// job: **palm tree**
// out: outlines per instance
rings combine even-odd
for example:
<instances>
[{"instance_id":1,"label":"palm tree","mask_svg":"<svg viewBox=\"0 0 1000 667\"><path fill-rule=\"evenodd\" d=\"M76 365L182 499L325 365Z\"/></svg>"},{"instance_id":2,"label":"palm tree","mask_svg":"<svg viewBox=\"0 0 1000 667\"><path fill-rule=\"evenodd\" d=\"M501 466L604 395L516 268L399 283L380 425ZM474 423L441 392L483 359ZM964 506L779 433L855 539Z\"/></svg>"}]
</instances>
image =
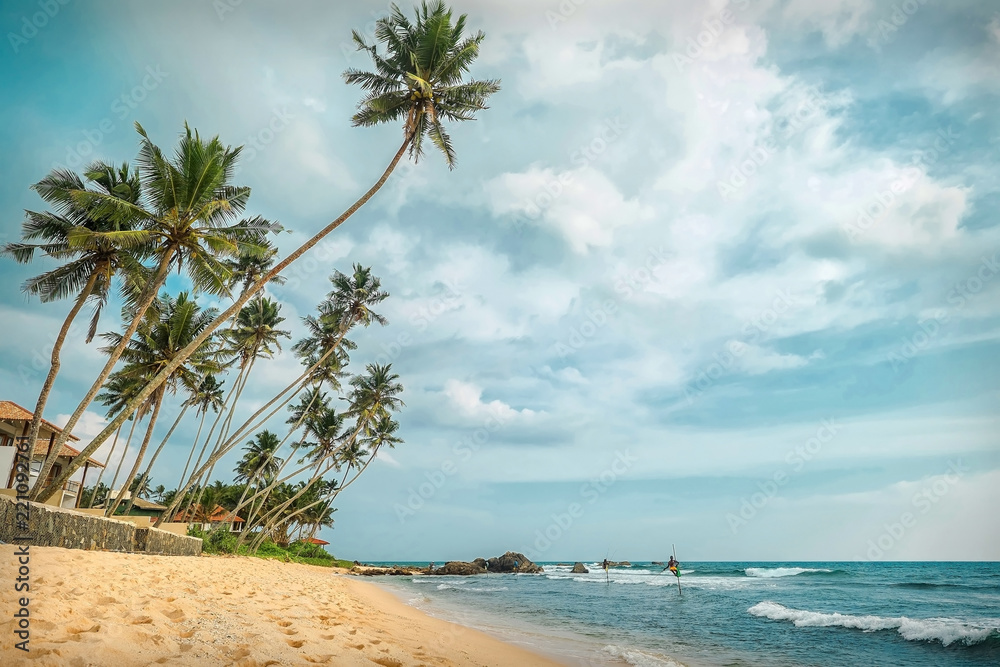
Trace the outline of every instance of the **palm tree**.
<instances>
[{"instance_id":1,"label":"palm tree","mask_svg":"<svg viewBox=\"0 0 1000 667\"><path fill-rule=\"evenodd\" d=\"M202 310L187 292L182 292L176 299L167 295L160 297L154 308L150 308L135 338L126 346L122 355L126 365L111 377L143 383L172 361L177 353L210 324L216 315L215 309ZM107 514L112 515L138 471L152 435L166 392L175 393L181 385L193 393L207 374L218 372L217 354L210 338L202 344L197 352L189 357L171 373L169 380L151 395L153 402L153 411L135 462L121 491ZM117 334L103 334L114 345L118 345Z\"/></svg>"},{"instance_id":2,"label":"palm tree","mask_svg":"<svg viewBox=\"0 0 1000 667\"><path fill-rule=\"evenodd\" d=\"M270 431L266 430L257 434L255 438L248 443L244 449L246 453L242 459L237 463L235 482L245 482L245 488L237 503L236 508L241 507L248 491L253 483L257 480L270 480L278 473L282 460L274 455L281 443L277 436Z\"/></svg>"},{"instance_id":3,"label":"palm tree","mask_svg":"<svg viewBox=\"0 0 1000 667\"><path fill-rule=\"evenodd\" d=\"M94 309L86 339L87 344L93 339L103 307L109 297L115 277L123 272L136 272L141 267L136 257L141 257L141 249L127 249L113 239L97 238L81 244L71 244L70 237L75 229L85 229L96 232L127 231L135 227L137 220L128 216L114 221L109 216L100 214L94 206L80 205L70 194L76 191L84 191L87 187L76 173L58 168L32 187L56 211L41 213L27 210L22 232L24 241L41 241L34 243L7 243L0 250L0 254L9 256L19 263L29 263L38 251L57 260L68 259L65 264L30 279L21 287L25 293L36 296L44 303L76 295L73 306L64 321L54 343L50 357L50 366L38 397L28 435L28 443L37 441L45 406L61 366L60 357L61 351L75 318L88 300L94 301ZM118 168L99 162L88 168L87 181L104 194L134 204L141 195L141 185L138 177L125 163Z\"/></svg>"},{"instance_id":4,"label":"palm tree","mask_svg":"<svg viewBox=\"0 0 1000 667\"><path fill-rule=\"evenodd\" d=\"M186 403L196 407L196 413L201 415L197 432L192 442L192 446L180 479L178 485L182 484L186 477L188 468L199 441L205 419L209 410L219 413L223 403L223 384L218 381L215 375L207 375L194 393L189 396Z\"/></svg>"},{"instance_id":5,"label":"palm tree","mask_svg":"<svg viewBox=\"0 0 1000 667\"><path fill-rule=\"evenodd\" d=\"M273 358L275 352L281 350L280 338L291 338L288 331L276 328L285 320L279 314L281 306L277 302L262 296L257 296L240 310L232 327L222 332L222 336L229 344L223 351L238 361L238 372L233 388L232 403L224 406L226 415L216 442L215 449L226 441L237 404L248 381L255 362L261 358ZM200 461L215 430L218 419L209 434L198 457ZM211 477L213 468L210 467L206 473L207 478Z\"/></svg>"},{"instance_id":6,"label":"palm tree","mask_svg":"<svg viewBox=\"0 0 1000 667\"><path fill-rule=\"evenodd\" d=\"M356 418L356 423L352 432L333 453L351 448L359 436L372 437L381 422L390 429L389 436L399 427L389 418L391 413L404 405L398 397L404 388L398 381L398 375L391 373L391 365L368 364L365 375L357 376L351 380L352 391L349 397L351 405L346 414ZM274 526L274 522L287 519L282 514L288 506L308 491L317 480L328 470L339 466L339 462L335 459L322 470L318 465L314 474L297 493L266 515L262 516L263 529L251 548L257 549L270 528Z\"/></svg>"},{"instance_id":7,"label":"palm tree","mask_svg":"<svg viewBox=\"0 0 1000 667\"><path fill-rule=\"evenodd\" d=\"M359 323L367 327L374 322L385 326L387 319L372 309L389 296L381 287L380 279L372 274L370 269L355 264L350 277L336 270L330 279L333 289L319 306L319 318L308 316L303 320L311 334L292 347L308 366L308 370L283 389L274 400L290 391L286 403L294 398L296 385L300 390L310 383L329 382L333 388L339 389L343 366L346 362L346 354L341 348L355 346L345 338L351 328ZM188 486L192 485L203 476L209 475L215 462L236 445L243 429L260 415L266 408L261 408L226 442L219 441L205 464L191 476ZM269 494L279 482L276 478L262 493ZM183 497L185 486L178 495Z\"/></svg>"},{"instance_id":8,"label":"palm tree","mask_svg":"<svg viewBox=\"0 0 1000 667\"><path fill-rule=\"evenodd\" d=\"M498 80L470 81L463 83L463 78L477 57L484 35L480 32L468 38L463 37L466 20L465 14L453 23L451 11L440 1L430 5L424 4L412 24L393 6L390 15L377 21L376 39L383 47L381 54L377 44L369 45L355 32L355 43L372 57L377 72L346 71L345 81L360 84L367 93L352 120L354 126L372 126L405 118L402 144L376 183L339 216L271 269L246 291L202 334L206 337L228 320L261 288L348 219L381 189L411 144L417 144L411 153L415 160L420 157L422 136L426 135L443 151L450 168L455 165L455 154L441 121L472 121L477 111L486 109L489 97L501 88ZM48 487L58 489L115 430L119 424L112 420ZM172 368L167 367L152 379L136 403L142 401L167 379ZM180 365L183 355L193 353L202 341L196 338L175 362Z\"/></svg>"},{"instance_id":9,"label":"palm tree","mask_svg":"<svg viewBox=\"0 0 1000 667\"><path fill-rule=\"evenodd\" d=\"M231 273L228 286L231 290L240 286L240 293L245 293L259 281L269 270L274 265L278 250L268 243L266 252L240 255L236 260L227 260L226 264ZM280 276L273 276L269 282L280 285L285 284L285 278Z\"/></svg>"},{"instance_id":10,"label":"palm tree","mask_svg":"<svg viewBox=\"0 0 1000 667\"><path fill-rule=\"evenodd\" d=\"M241 149L223 145L217 137L206 141L186 126L174 158L168 158L151 141L143 128L135 123L141 140L138 161L142 182L141 198L134 203L111 194L82 189L71 190L68 194L72 201L116 223L133 220L141 220L140 228L120 230L93 230L78 226L70 231L68 240L71 248L104 242L140 249L155 266L149 280L127 309L131 320L91 388L73 412L53 448L58 451L111 373L156 296L170 269L186 270L195 291L227 295L231 272L224 259L267 252L266 234L275 229L273 224L259 217L241 221L236 220L245 207L251 190L229 184ZM87 459L80 454L52 484L61 484L69 477L64 473L77 468ZM172 369L135 401L145 401L167 378ZM36 500L46 484L41 476L31 491L31 498ZM56 457L48 456L39 475L46 476ZM204 342L199 340L186 354L191 355Z\"/></svg>"}]
</instances>

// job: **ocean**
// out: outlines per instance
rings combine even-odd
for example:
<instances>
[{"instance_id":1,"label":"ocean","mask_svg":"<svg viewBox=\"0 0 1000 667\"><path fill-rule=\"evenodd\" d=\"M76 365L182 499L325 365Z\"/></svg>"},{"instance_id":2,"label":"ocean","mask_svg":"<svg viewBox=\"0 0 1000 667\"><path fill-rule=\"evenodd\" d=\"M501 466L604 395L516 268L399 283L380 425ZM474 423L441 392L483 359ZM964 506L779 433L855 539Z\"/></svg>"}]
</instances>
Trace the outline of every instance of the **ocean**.
<instances>
[{"instance_id":1,"label":"ocean","mask_svg":"<svg viewBox=\"0 0 1000 667\"><path fill-rule=\"evenodd\" d=\"M598 563L589 562L590 574L573 574L568 566L542 562L544 574L526 575L380 577L373 580L427 613L473 627L575 666L633 665L637 667L764 666L893 666L1000 665L1000 563L868 563L684 562L679 593L675 576L648 562L613 568L606 575Z\"/></svg>"}]
</instances>

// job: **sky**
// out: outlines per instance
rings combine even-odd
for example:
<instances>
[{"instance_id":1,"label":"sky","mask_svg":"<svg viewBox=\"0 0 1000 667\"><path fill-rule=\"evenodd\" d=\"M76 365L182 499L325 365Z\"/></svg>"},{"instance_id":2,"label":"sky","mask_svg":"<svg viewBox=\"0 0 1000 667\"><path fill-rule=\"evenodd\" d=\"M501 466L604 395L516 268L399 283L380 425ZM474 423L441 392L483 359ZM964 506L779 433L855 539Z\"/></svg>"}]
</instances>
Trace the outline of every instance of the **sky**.
<instances>
[{"instance_id":1,"label":"sky","mask_svg":"<svg viewBox=\"0 0 1000 667\"><path fill-rule=\"evenodd\" d=\"M475 121L451 128L459 163L450 173L439 153L400 167L372 201L288 271L286 285L270 287L295 341L304 334L301 322L329 290L328 274L358 263L371 267L391 295L380 308L390 324L355 332L351 371L390 361L404 387L399 446L378 458L338 500L335 527L321 531L338 557L365 560L464 560L519 550L534 560L665 560L674 544L682 560L995 560L1000 558L1000 435L1000 113L1000 7L986 0L760 0L653 2L471 0L453 5L488 35L472 76L502 79L502 89ZM191 1L144 3L40 0L0 4L0 85L5 93L0 112L0 241L17 241L24 211L45 206L29 187L56 166L135 159L138 120L161 147L171 149L184 123L245 149L236 181L252 187L249 209L290 229L277 240L283 255L335 217L377 179L402 141L401 127L353 128L349 122L360 94L341 79L344 69L370 64L349 42L352 28L368 35L387 3ZM26 299L18 285L54 264L2 262L0 398L34 406L51 341L71 305ZM72 336L45 417L63 424L103 363L98 351ZM299 372L289 347L254 371L239 412L247 415ZM174 488L198 424L183 420L154 470L152 483ZM85 443L106 424L102 406L92 405L76 433ZM162 437L179 410L179 398L165 405L156 437ZM229 480L238 449L218 467ZM109 308L101 330L118 326Z\"/></svg>"}]
</instances>

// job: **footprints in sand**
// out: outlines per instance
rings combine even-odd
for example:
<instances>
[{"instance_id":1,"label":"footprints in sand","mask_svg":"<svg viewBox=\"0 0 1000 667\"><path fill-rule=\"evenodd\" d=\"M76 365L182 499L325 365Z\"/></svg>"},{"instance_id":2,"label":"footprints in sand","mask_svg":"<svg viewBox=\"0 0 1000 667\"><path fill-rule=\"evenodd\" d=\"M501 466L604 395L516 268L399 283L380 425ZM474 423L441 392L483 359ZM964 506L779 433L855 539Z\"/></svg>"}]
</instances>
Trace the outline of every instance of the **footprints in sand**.
<instances>
[{"instance_id":1,"label":"footprints in sand","mask_svg":"<svg viewBox=\"0 0 1000 667\"><path fill-rule=\"evenodd\" d=\"M303 640L286 639L286 643L293 648L301 648L306 642Z\"/></svg>"},{"instance_id":2,"label":"footprints in sand","mask_svg":"<svg viewBox=\"0 0 1000 667\"><path fill-rule=\"evenodd\" d=\"M398 660L390 658L379 657L371 660L377 664L382 665L382 667L402 667L403 663Z\"/></svg>"},{"instance_id":3,"label":"footprints in sand","mask_svg":"<svg viewBox=\"0 0 1000 667\"><path fill-rule=\"evenodd\" d=\"M160 613L164 616L174 622L179 622L185 620L186 616L183 610L176 608Z\"/></svg>"}]
</instances>

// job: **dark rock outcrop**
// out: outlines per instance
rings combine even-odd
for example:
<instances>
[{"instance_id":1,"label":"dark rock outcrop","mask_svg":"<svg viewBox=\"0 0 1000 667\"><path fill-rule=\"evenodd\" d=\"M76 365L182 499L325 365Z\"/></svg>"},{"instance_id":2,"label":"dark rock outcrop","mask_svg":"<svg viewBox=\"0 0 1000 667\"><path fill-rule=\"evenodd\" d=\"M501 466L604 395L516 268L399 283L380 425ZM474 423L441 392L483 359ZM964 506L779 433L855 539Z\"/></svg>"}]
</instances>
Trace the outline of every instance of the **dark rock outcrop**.
<instances>
[{"instance_id":1,"label":"dark rock outcrop","mask_svg":"<svg viewBox=\"0 0 1000 667\"><path fill-rule=\"evenodd\" d=\"M459 561L450 561L445 563L442 567L435 569L432 573L436 575L468 575L483 574L487 571L475 562L472 563Z\"/></svg>"},{"instance_id":2,"label":"dark rock outcrop","mask_svg":"<svg viewBox=\"0 0 1000 667\"><path fill-rule=\"evenodd\" d=\"M582 563L578 562L573 566L572 573L589 573L589 571Z\"/></svg>"},{"instance_id":3,"label":"dark rock outcrop","mask_svg":"<svg viewBox=\"0 0 1000 667\"><path fill-rule=\"evenodd\" d=\"M355 566L349 570L349 573L362 576L408 576L422 572L419 570L397 566L387 567L373 567Z\"/></svg>"},{"instance_id":4,"label":"dark rock outcrop","mask_svg":"<svg viewBox=\"0 0 1000 667\"><path fill-rule=\"evenodd\" d=\"M507 552L501 556L487 560L489 573L514 573L512 572L533 574L544 572L543 568L535 564L522 554L515 552Z\"/></svg>"}]
</instances>

